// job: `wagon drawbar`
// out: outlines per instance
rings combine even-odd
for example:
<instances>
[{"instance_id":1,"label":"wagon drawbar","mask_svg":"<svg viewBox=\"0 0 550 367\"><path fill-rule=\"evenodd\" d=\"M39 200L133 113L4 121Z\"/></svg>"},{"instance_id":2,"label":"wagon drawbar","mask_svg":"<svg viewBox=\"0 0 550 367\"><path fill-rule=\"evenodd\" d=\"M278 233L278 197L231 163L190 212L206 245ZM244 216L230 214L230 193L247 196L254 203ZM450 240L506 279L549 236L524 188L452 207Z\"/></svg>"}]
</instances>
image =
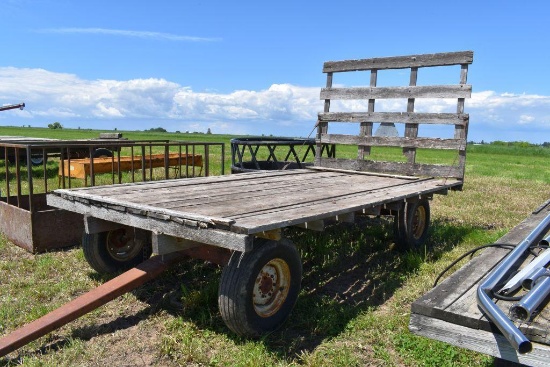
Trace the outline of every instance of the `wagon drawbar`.
<instances>
[{"instance_id":1,"label":"wagon drawbar","mask_svg":"<svg viewBox=\"0 0 550 367\"><path fill-rule=\"evenodd\" d=\"M471 86L466 84L468 65L474 60L472 51L460 52L327 62L322 70L327 74L327 83L320 93L325 106L317 121L315 166L301 170L263 171L232 175L57 190L48 195L48 205L84 215L83 243L85 257L94 269L103 273L130 268L154 253L162 257L183 251L188 255L224 265L219 290L218 304L223 320L232 331L240 335L255 337L275 329L289 316L300 291L302 265L298 251L293 243L283 237L282 230L291 226L323 231L326 221L352 222L361 215L393 215L396 241L403 248L418 248L428 235L430 216L430 200L434 194L445 194L450 190L461 190L463 186L469 116L464 113L464 99L471 95ZM416 85L421 68L459 66L460 72L457 85ZM456 99L456 112L417 112L415 100L424 98ZM410 69L409 85L404 87L377 86L377 76L384 70ZM333 87L336 73L370 72L370 87ZM355 159L322 156L321 149L325 144L352 145L358 149ZM406 112L381 112L374 108L377 100L401 99ZM404 136L376 136L372 133L377 124L398 124ZM451 129L450 138L428 138L420 134L436 125ZM403 153L397 161L373 159L377 150L398 149ZM434 162L433 153L423 162L425 151L445 152L447 163ZM347 100L359 100L360 110L340 112L337 108L348 107ZM329 126L340 125L355 132L345 134L338 128L329 132Z\"/></svg>"}]
</instances>

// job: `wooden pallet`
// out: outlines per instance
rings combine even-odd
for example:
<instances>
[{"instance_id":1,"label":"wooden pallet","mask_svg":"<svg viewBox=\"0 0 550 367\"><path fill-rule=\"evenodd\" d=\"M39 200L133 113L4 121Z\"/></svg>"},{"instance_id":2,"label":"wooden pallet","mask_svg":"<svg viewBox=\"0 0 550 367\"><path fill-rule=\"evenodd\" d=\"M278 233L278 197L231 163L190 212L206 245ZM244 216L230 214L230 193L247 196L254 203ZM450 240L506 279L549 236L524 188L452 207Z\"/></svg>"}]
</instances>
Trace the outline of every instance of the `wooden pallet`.
<instances>
[{"instance_id":1,"label":"wooden pallet","mask_svg":"<svg viewBox=\"0 0 550 367\"><path fill-rule=\"evenodd\" d=\"M520 329L533 343L533 352L523 355L516 352L498 330L483 314L477 305L476 292L480 283L496 265L503 258L508 254L510 250L499 248L490 248L483 251L481 255L476 257L435 288L430 291L413 303L410 324L410 329L413 333L511 361L518 362L532 366L547 366L550 359L550 309L545 308L530 323L522 323L518 325ZM550 202L547 202L521 223L495 243L506 245L517 245L535 228L540 221L550 213ZM497 305L507 314L513 302L498 301ZM525 259L524 265L532 261L532 255Z\"/></svg>"}]
</instances>

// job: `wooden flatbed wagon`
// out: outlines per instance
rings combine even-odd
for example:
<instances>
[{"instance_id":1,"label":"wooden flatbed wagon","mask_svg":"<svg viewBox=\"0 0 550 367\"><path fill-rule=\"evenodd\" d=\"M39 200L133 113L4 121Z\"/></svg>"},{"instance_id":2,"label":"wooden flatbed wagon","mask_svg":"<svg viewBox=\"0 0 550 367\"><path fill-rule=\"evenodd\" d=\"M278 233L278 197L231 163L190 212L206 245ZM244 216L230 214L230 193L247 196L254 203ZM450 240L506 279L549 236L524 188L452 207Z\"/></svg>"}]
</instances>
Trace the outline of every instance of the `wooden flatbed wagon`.
<instances>
[{"instance_id":1,"label":"wooden flatbed wagon","mask_svg":"<svg viewBox=\"0 0 550 367\"><path fill-rule=\"evenodd\" d=\"M62 190L56 190L48 196L48 205L83 214L86 233L83 239L84 254L91 266L101 272L115 271L134 265L150 255L150 249L161 255L193 247L195 256L225 265L219 289L219 306L224 322L239 335L256 336L274 329L288 316L298 296L301 280L301 262L295 246L282 236L282 229L291 225L321 231L326 220L353 221L356 215L393 215L395 219L396 241L403 246L419 247L427 235L430 213L429 201L433 194L445 194L450 189L461 189L463 185L468 117L464 112L464 99L470 96L472 87L466 84L468 65L473 61L473 52L462 52L326 62L323 70L327 75L327 87L322 89L321 97L325 102L324 112L319 114L316 142L317 148L315 167L303 170L259 172L234 175ZM459 84L417 86L418 70L424 68L454 65L460 69ZM353 71L370 71L370 85L366 87L333 88L333 74ZM415 112L416 98L443 98L456 100L456 111L440 113ZM382 87L376 85L379 71L410 68L409 85L404 87ZM325 158L319 153L324 144L346 144L357 146L357 159ZM417 153L432 149L454 151L450 164L420 163ZM402 151L405 161L375 161L368 158L379 147L383 150L390 146ZM419 125L430 127L436 124L450 128L452 138L428 138L420 135ZM403 99L404 112L376 112L375 99ZM381 137L373 133L375 125L400 123L404 128L403 136ZM329 134L328 125L338 124L357 129L353 134ZM360 109L350 111L347 100L355 100ZM347 112L333 111L342 106ZM331 112L331 101L335 102Z\"/></svg>"}]
</instances>

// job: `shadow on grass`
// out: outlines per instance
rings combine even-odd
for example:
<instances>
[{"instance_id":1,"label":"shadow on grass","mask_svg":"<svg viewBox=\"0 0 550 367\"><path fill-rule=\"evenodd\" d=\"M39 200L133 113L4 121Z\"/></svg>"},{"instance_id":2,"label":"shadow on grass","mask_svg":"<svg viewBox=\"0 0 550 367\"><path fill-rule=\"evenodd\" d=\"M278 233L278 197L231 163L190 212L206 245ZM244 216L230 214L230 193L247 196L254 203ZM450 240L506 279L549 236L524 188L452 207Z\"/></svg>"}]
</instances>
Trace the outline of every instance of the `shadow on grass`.
<instances>
[{"instance_id":1,"label":"shadow on grass","mask_svg":"<svg viewBox=\"0 0 550 367\"><path fill-rule=\"evenodd\" d=\"M400 288L409 275L415 272L424 261L433 261L458 244L476 228L462 227L440 221L433 223L431 236L428 245L434 247L427 260L424 249L417 252L400 252L393 249L393 226L391 220L381 217L377 218L360 218L356 224L341 223L328 226L324 232L315 232L296 229L286 229L284 235L298 245L301 254L303 265L302 291L291 316L280 329L262 338L260 342L280 359L284 360L313 350L325 340L339 335L345 330L349 322L362 313L380 307ZM193 260L181 263L170 269L153 281L131 292L141 301L145 302L150 306L131 315L125 315L106 323L77 328L72 332L71 338L88 340L95 336L129 328L159 312L167 312L176 317L192 321L200 329L228 335L237 345L248 341L233 335L224 324L218 310L217 295L221 267L199 261ZM90 277L104 282L112 278L91 273Z\"/></svg>"}]
</instances>

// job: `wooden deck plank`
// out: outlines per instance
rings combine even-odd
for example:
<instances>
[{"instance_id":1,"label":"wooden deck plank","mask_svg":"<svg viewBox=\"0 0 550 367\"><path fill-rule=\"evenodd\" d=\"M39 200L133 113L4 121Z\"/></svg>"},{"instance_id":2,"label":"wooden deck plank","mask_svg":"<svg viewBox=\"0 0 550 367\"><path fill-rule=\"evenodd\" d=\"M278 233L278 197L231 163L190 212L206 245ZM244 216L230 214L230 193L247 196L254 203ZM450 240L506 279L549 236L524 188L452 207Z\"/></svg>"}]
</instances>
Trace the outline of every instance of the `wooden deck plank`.
<instances>
[{"instance_id":1,"label":"wooden deck plank","mask_svg":"<svg viewBox=\"0 0 550 367\"><path fill-rule=\"evenodd\" d=\"M503 359L530 366L541 367L547 366L550 359L550 347L545 344L534 343L532 352L525 354L518 354L506 339L501 335L486 331L469 328L433 318L423 315L412 313L409 328L414 334L445 342L452 345L472 350Z\"/></svg>"},{"instance_id":2,"label":"wooden deck plank","mask_svg":"<svg viewBox=\"0 0 550 367\"><path fill-rule=\"evenodd\" d=\"M163 188L171 188L185 186L193 187L194 186L202 186L222 182L229 183L237 181L247 181L262 180L265 176L276 177L280 177L296 175L305 175L314 173L308 170L299 170L299 172L285 171L273 171L268 173L264 172L253 172L243 173L236 175L209 176L205 177L196 177L191 179L187 178L152 181L139 182L113 185L94 186L78 188L74 188L69 191L75 195L79 193L88 193L100 196L122 194L133 192L137 194L143 193L144 194L148 191L154 192Z\"/></svg>"},{"instance_id":3,"label":"wooden deck plank","mask_svg":"<svg viewBox=\"0 0 550 367\"><path fill-rule=\"evenodd\" d=\"M120 200L127 200L131 201L138 200L145 204L153 204L172 203L176 207L178 202L185 202L201 200L203 205L205 199L210 199L218 197L226 199L236 197L242 197L246 198L246 195L254 195L254 193L261 193L270 192L274 194L282 193L287 190L291 190L297 187L318 187L322 185L326 182L335 183L341 183L348 179L346 175L334 175L319 177L300 176L294 179L267 178L261 180L257 180L252 184L247 181L241 181L237 183L212 183L206 186L197 186L189 187L185 186L159 189L154 191L154 195L147 195L144 193L137 194L133 192L117 195L116 198Z\"/></svg>"},{"instance_id":4,"label":"wooden deck plank","mask_svg":"<svg viewBox=\"0 0 550 367\"><path fill-rule=\"evenodd\" d=\"M390 187L403 184L401 180L390 180L386 178L371 178L367 180L357 177L340 177L321 180L297 180L296 182L280 184L275 183L248 185L238 189L224 187L220 188L211 188L207 191L168 193L164 196L156 197L140 198L141 203L177 210L186 210L191 207L195 207L198 212L221 216L231 216L246 213L252 210L259 211L277 206L291 206L309 200L318 200L324 197L335 197L345 194L352 194L358 192L366 192L385 187ZM116 197L121 200L132 200L130 196L122 198Z\"/></svg>"},{"instance_id":5,"label":"wooden deck plank","mask_svg":"<svg viewBox=\"0 0 550 367\"><path fill-rule=\"evenodd\" d=\"M418 196L441 191L442 187L437 184L441 181L429 181L431 182L411 183L388 189L383 189L366 194L362 193L344 196L336 199L331 198L286 208L277 208L261 213L251 213L244 216L236 216L232 217L235 221L233 227L248 231L247 233L254 233L316 220L329 218L338 215L360 210L387 203L403 200L409 197Z\"/></svg>"},{"instance_id":6,"label":"wooden deck plank","mask_svg":"<svg viewBox=\"0 0 550 367\"><path fill-rule=\"evenodd\" d=\"M350 176L342 173L326 172L315 172L315 175L302 175L284 180L280 180L279 176L273 177L263 177L252 182L239 180L237 186L229 185L225 182L216 182L192 187L182 186L163 187L156 190L154 184L150 189L152 194L130 192L125 194L119 194L119 189L114 193L99 187L95 190L90 190L77 192L71 191L67 192L68 195L115 204L130 203L141 205L157 206L174 210L183 210L188 207L197 207L203 213L212 212L217 213L225 208L232 208L226 215L238 213L239 206L248 204L259 196L262 200L267 196L284 196L288 202L300 203L303 198L302 194L310 193L314 199L322 198L330 187L339 186L337 191L356 192L349 189L350 185L372 187L392 186L401 183L402 180L376 176L354 175ZM268 208L273 206L272 200L267 200ZM363 187L354 189L365 191ZM211 214L219 216L221 214Z\"/></svg>"}]
</instances>

